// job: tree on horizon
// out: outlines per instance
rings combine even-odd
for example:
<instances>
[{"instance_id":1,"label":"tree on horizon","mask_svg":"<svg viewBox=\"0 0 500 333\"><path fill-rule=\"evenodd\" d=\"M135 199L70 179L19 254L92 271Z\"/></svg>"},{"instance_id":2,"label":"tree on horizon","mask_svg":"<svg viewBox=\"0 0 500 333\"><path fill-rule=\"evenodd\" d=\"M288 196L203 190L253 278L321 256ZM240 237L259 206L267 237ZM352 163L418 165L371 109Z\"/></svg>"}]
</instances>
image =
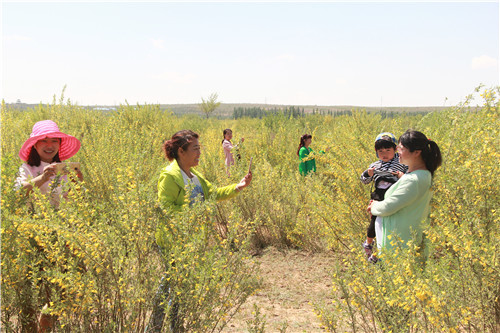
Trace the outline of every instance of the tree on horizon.
<instances>
[{"instance_id":1,"label":"tree on horizon","mask_svg":"<svg viewBox=\"0 0 500 333\"><path fill-rule=\"evenodd\" d=\"M210 114L218 107L220 106L221 102L216 100L219 98L217 93L213 93L205 100L203 97L201 98L202 102L199 106L202 111L206 114L206 118L208 119Z\"/></svg>"}]
</instances>

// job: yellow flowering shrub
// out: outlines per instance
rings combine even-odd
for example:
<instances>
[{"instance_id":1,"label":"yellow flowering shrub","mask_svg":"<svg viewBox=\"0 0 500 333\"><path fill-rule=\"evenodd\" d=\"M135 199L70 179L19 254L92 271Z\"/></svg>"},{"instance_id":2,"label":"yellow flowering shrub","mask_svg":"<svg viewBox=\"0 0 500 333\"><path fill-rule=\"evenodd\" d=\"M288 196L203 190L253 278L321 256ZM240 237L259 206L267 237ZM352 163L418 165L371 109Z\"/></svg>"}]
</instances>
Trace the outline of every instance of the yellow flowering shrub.
<instances>
[{"instance_id":1,"label":"yellow flowering shrub","mask_svg":"<svg viewBox=\"0 0 500 333\"><path fill-rule=\"evenodd\" d=\"M60 103L24 111L2 107L2 227L1 231L2 245L1 261L2 269L2 327L7 331L21 331L42 312L57 317L57 328L62 331L101 332L143 332L148 320L159 281L165 271L164 260L158 250L154 236L157 225L165 222L166 217L157 206L157 193L156 184L161 167L166 164L161 153L161 143L169 136L190 119L179 119L153 106L122 106L114 113L100 113L73 105ZM192 219L195 210L189 210L175 221L176 227L185 231L184 236L174 239L172 249L179 262L190 263L183 269L177 264L178 275L172 274L180 282L176 289L181 295L191 295L198 302L196 307L180 296L183 306L190 309L182 318L187 328L196 331L221 330L241 304L256 288L256 274L246 251L236 252L227 245L226 238L234 240L238 248L245 249L247 236L253 234L244 227L238 228L243 218L235 213L225 221L235 225L234 232L226 232L223 240L216 228L206 221L217 221L215 206L207 204L205 210L196 210L200 215ZM35 122L44 119L54 119L62 131L80 138L83 147L72 160L81 162L84 182L70 182L65 190L68 194L56 210L36 188L29 198L21 191L16 191L13 186L21 162L16 155ZM203 228L188 228L201 221L205 221ZM180 276L189 272L189 278Z\"/></svg>"},{"instance_id":2,"label":"yellow flowering shrub","mask_svg":"<svg viewBox=\"0 0 500 333\"><path fill-rule=\"evenodd\" d=\"M436 172L433 183L433 196L430 221L423 225L427 250L420 249L412 244L403 247L394 236L391 241L396 247L394 251L382 254L382 261L375 265L367 263L360 245L362 239L350 243L334 276L334 294L340 296L330 304L317 303L317 311L326 327L331 331L338 332L350 331L369 332L380 330L390 332L498 332L500 324L500 259L498 255L500 248L500 223L498 215L499 197L497 176L500 172L499 89L487 89L480 94L484 101L483 107L472 108L472 95L463 104L445 111L428 114L412 127L426 134L440 146L443 157L443 165Z\"/></svg>"},{"instance_id":3,"label":"yellow flowering shrub","mask_svg":"<svg viewBox=\"0 0 500 333\"><path fill-rule=\"evenodd\" d=\"M2 326L7 331L19 331L33 313L46 312L57 316L58 330L94 332L143 332L151 311L151 303L161 277L168 272L181 310L183 324L189 331L220 331L247 297L257 288L257 273L247 253L269 245L298 248L308 251L336 251L339 256L338 270L332 273L335 287L333 304L317 303L317 311L326 328L332 331L451 331L494 331L499 329L500 316L498 187L499 161L498 89L480 89L483 107L472 107L472 94L463 105L427 114L403 114L389 118L355 109L351 115L334 116L312 115L292 119L279 114L257 119L206 119L196 116L177 116L154 105L122 105L115 111L105 112L90 110L63 99L24 111L2 104L1 153ZM428 256L425 261L421 248L395 246L395 252L385 254L381 265L370 265L364 260L361 246L370 219L366 211L371 186L361 184L359 175L376 159L373 140L380 132L389 131L399 136L408 128L420 130L437 142L443 153L443 166L435 173L431 220L424 226ZM28 198L12 188L20 162L17 154L35 121L53 119L62 131L81 139L82 149L70 160L81 162L85 182L70 182L68 196L56 211L36 191ZM197 205L174 217L168 217L157 207L157 181L161 168L167 164L160 149L163 141L180 129L192 129L200 134L202 156L197 169L217 187L237 182L247 173L249 159L253 157L253 182L235 198L216 204L209 202ZM305 133L312 134L317 170L315 174L305 177L299 175L297 150L300 136ZM235 140L246 137L239 150L241 157L226 175L221 141L224 128L232 128ZM171 247L160 256L154 237L156 227L166 223L172 227L165 237Z\"/></svg>"}]
</instances>

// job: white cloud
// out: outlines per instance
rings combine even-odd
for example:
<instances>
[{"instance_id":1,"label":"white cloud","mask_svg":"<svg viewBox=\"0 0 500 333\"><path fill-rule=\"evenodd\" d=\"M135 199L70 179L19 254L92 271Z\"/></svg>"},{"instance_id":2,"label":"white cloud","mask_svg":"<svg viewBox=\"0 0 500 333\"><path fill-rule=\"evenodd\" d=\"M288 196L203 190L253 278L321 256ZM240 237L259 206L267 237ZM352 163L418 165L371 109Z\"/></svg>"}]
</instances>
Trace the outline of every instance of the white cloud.
<instances>
[{"instance_id":1,"label":"white cloud","mask_svg":"<svg viewBox=\"0 0 500 333\"><path fill-rule=\"evenodd\" d=\"M31 39L31 38L26 36L20 35L7 35L3 37L4 41L30 41Z\"/></svg>"},{"instance_id":2,"label":"white cloud","mask_svg":"<svg viewBox=\"0 0 500 333\"><path fill-rule=\"evenodd\" d=\"M164 40L160 39L149 38L149 40L155 48L159 49L163 49L165 48L164 44Z\"/></svg>"},{"instance_id":3,"label":"white cloud","mask_svg":"<svg viewBox=\"0 0 500 333\"><path fill-rule=\"evenodd\" d=\"M472 69L485 69L494 68L498 65L498 60L487 55L481 55L483 56L475 57L473 58L471 64Z\"/></svg>"}]
</instances>

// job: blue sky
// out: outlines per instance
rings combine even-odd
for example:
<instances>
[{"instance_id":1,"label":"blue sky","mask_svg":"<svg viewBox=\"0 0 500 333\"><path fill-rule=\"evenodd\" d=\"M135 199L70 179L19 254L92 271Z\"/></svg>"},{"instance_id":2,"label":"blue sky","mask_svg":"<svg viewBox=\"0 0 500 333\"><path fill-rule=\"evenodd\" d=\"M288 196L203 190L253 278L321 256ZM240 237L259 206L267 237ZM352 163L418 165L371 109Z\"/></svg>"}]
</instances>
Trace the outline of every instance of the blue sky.
<instances>
[{"instance_id":1,"label":"blue sky","mask_svg":"<svg viewBox=\"0 0 500 333\"><path fill-rule=\"evenodd\" d=\"M419 3L397 2L273 2L202 2L190 3L168 2L17 2L3 1L2 8L1 96L6 102L47 103L67 85L65 96L81 105L107 105L123 103L199 103L201 99L216 91L221 101L227 103L255 103L309 105L402 106L456 105L482 83L489 87L499 85L499 2L427 2Z\"/></svg>"}]
</instances>

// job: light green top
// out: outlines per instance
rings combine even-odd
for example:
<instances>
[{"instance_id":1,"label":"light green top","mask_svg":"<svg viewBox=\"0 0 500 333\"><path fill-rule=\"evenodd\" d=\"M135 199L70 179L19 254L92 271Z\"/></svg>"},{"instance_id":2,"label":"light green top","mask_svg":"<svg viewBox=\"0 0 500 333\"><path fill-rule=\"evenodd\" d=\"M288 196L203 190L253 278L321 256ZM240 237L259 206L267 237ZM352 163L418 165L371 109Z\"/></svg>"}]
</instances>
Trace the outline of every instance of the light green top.
<instances>
[{"instance_id":1,"label":"light green top","mask_svg":"<svg viewBox=\"0 0 500 333\"><path fill-rule=\"evenodd\" d=\"M405 244L412 239L412 233L416 233L417 240L417 244L420 244L422 240L422 222L428 218L430 210L430 202L432 195L432 191L430 190L432 179L431 173L427 170L417 170L404 175L392 186L387 190L384 200L374 202L371 209L371 214L381 217L380 222L376 227L377 234L376 235L378 246L382 248L392 248L390 242L395 239L388 240L388 236L392 234L397 235Z\"/></svg>"}]
</instances>

